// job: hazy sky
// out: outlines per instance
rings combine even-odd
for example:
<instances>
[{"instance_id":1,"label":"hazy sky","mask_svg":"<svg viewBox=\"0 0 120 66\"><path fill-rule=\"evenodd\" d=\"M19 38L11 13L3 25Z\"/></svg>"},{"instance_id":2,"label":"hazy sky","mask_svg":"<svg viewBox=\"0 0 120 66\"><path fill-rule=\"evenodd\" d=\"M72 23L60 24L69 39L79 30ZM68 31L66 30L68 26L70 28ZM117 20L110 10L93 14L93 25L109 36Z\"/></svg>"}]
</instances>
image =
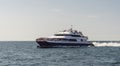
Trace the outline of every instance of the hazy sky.
<instances>
[{"instance_id":1,"label":"hazy sky","mask_svg":"<svg viewBox=\"0 0 120 66\"><path fill-rule=\"evenodd\" d=\"M88 36L90 40L120 40L120 0L0 0L0 40L34 40L39 37L42 36L48 36L58 32L59 31L66 29L69 29L73 24L73 28L81 31L86 35Z\"/></svg>"}]
</instances>

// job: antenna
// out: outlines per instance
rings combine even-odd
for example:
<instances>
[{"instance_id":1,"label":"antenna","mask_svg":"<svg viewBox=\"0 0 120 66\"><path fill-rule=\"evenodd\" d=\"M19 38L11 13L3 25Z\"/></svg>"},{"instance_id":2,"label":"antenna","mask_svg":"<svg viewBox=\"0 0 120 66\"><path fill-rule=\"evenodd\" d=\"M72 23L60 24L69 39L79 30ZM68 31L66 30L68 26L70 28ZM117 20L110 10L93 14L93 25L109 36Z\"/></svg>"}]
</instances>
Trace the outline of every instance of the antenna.
<instances>
[{"instance_id":1,"label":"antenna","mask_svg":"<svg viewBox=\"0 0 120 66\"><path fill-rule=\"evenodd\" d=\"M72 32L73 30L73 25L70 26L72 27L68 30Z\"/></svg>"},{"instance_id":2,"label":"antenna","mask_svg":"<svg viewBox=\"0 0 120 66\"><path fill-rule=\"evenodd\" d=\"M73 25L71 25L71 31L73 29Z\"/></svg>"}]
</instances>

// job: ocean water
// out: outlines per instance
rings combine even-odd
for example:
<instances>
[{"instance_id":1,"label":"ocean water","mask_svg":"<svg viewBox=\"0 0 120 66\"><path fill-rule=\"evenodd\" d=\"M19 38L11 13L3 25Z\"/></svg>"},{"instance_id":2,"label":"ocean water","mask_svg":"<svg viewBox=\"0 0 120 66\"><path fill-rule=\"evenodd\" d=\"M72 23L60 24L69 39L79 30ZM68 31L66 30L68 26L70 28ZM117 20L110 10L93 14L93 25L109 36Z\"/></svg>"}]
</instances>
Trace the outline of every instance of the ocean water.
<instances>
[{"instance_id":1,"label":"ocean water","mask_svg":"<svg viewBox=\"0 0 120 66\"><path fill-rule=\"evenodd\" d=\"M95 47L82 47L72 48L68 47L58 48L37 48L37 43L33 41L6 41L2 42L4 41L0 42L0 66L120 66L120 42L113 42L109 41L105 42L106 41L101 42L97 41L98 42L93 42L95 45Z\"/></svg>"}]
</instances>

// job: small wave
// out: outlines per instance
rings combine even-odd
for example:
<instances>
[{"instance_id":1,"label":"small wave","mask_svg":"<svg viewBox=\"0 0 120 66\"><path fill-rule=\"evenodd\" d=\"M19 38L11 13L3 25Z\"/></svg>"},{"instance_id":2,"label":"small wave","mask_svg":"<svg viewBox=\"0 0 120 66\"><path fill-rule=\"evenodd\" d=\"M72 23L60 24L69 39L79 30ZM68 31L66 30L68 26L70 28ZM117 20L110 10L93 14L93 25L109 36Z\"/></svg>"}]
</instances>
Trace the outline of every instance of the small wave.
<instances>
[{"instance_id":1,"label":"small wave","mask_svg":"<svg viewBox=\"0 0 120 66\"><path fill-rule=\"evenodd\" d=\"M114 47L120 47L120 43L116 42L102 42L104 43L97 42L93 42L94 45L100 47L104 46L108 46L109 48L109 46Z\"/></svg>"}]
</instances>

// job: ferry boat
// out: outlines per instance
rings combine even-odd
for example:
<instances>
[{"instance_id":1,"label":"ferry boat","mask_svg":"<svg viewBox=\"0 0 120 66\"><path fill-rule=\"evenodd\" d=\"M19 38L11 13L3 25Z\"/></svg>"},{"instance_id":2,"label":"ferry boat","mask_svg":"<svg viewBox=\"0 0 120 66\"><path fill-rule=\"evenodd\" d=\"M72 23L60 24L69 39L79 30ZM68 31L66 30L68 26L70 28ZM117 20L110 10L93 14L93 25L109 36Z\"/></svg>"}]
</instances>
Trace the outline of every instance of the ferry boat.
<instances>
[{"instance_id":1,"label":"ferry boat","mask_svg":"<svg viewBox=\"0 0 120 66\"><path fill-rule=\"evenodd\" d=\"M38 47L44 48L59 47L65 46L74 47L89 46L94 46L91 42L87 41L88 39L88 37L83 35L82 32L75 30L74 31L71 27L71 29L61 31L57 33L52 36L51 36L44 38L41 37L41 38L36 39L36 42L40 45Z\"/></svg>"}]
</instances>

